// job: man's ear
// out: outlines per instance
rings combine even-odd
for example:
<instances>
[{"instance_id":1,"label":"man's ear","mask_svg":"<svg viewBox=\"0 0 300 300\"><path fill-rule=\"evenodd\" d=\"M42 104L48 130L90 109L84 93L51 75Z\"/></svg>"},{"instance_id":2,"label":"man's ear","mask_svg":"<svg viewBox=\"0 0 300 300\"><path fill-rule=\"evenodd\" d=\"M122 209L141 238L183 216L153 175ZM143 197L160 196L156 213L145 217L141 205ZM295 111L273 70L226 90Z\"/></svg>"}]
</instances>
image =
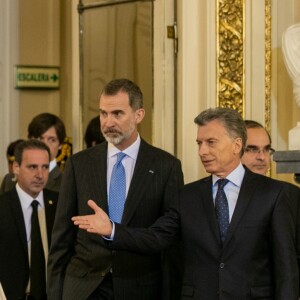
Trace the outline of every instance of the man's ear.
<instances>
[{"instance_id":1,"label":"man's ear","mask_svg":"<svg viewBox=\"0 0 300 300\"><path fill-rule=\"evenodd\" d=\"M234 144L234 153L239 154L240 154L240 153L242 150L243 145L242 138L239 137L235 139Z\"/></svg>"},{"instance_id":2,"label":"man's ear","mask_svg":"<svg viewBox=\"0 0 300 300\"><path fill-rule=\"evenodd\" d=\"M139 124L143 119L145 115L145 110L142 108L135 111L135 119L137 124Z\"/></svg>"}]
</instances>

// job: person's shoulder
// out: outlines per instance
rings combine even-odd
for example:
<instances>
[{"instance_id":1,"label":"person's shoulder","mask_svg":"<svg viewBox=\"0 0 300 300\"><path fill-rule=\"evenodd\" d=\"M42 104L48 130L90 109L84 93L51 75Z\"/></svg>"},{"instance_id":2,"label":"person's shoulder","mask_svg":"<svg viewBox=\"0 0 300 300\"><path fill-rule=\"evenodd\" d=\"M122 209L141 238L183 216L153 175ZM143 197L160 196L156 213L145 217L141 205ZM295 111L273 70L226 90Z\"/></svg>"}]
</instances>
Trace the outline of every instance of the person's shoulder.
<instances>
[{"instance_id":1,"label":"person's shoulder","mask_svg":"<svg viewBox=\"0 0 300 300\"><path fill-rule=\"evenodd\" d=\"M15 187L13 187L13 188L7 191L0 195L0 202L3 203L7 201L10 202L14 199L18 199L18 195Z\"/></svg>"},{"instance_id":2,"label":"person's shoulder","mask_svg":"<svg viewBox=\"0 0 300 300\"><path fill-rule=\"evenodd\" d=\"M200 189L204 187L204 186L208 186L211 187L212 183L212 178L211 176L207 176L207 177L202 178L192 182L185 184L182 189L183 191L185 190L189 190Z\"/></svg>"},{"instance_id":3,"label":"person's shoulder","mask_svg":"<svg viewBox=\"0 0 300 300\"><path fill-rule=\"evenodd\" d=\"M2 194L7 191L11 190L15 185L16 181L14 179L14 174L10 173L7 173L4 177L1 183L1 184L0 194Z\"/></svg>"},{"instance_id":4,"label":"person's shoulder","mask_svg":"<svg viewBox=\"0 0 300 300\"><path fill-rule=\"evenodd\" d=\"M140 148L141 151L145 151L147 150L154 154L156 157L160 157L167 160L179 160L174 155L169 152L158 147L152 145L146 142L145 140L141 139L141 143Z\"/></svg>"},{"instance_id":5,"label":"person's shoulder","mask_svg":"<svg viewBox=\"0 0 300 300\"><path fill-rule=\"evenodd\" d=\"M254 187L256 191L271 191L275 193L279 193L285 189L285 183L277 179L264 175L252 172L252 171L246 169L245 178L248 179L243 181L243 184L247 185L252 186ZM250 179L252 180L247 180Z\"/></svg>"},{"instance_id":6,"label":"person's shoulder","mask_svg":"<svg viewBox=\"0 0 300 300\"><path fill-rule=\"evenodd\" d=\"M57 200L59 195L59 192L55 191L45 188L43 189L44 197L48 199L54 198L53 199Z\"/></svg>"},{"instance_id":7,"label":"person's shoulder","mask_svg":"<svg viewBox=\"0 0 300 300\"><path fill-rule=\"evenodd\" d=\"M92 156L99 155L99 153L108 151L107 150L107 142L103 142L103 143L98 144L92 147L85 149L82 150L70 156L71 160L74 160L83 159L87 157Z\"/></svg>"},{"instance_id":8,"label":"person's shoulder","mask_svg":"<svg viewBox=\"0 0 300 300\"><path fill-rule=\"evenodd\" d=\"M291 195L296 196L299 198L300 196L300 190L299 186L296 185L289 182L281 181L282 185L283 184L285 191L287 191L287 193Z\"/></svg>"}]
</instances>

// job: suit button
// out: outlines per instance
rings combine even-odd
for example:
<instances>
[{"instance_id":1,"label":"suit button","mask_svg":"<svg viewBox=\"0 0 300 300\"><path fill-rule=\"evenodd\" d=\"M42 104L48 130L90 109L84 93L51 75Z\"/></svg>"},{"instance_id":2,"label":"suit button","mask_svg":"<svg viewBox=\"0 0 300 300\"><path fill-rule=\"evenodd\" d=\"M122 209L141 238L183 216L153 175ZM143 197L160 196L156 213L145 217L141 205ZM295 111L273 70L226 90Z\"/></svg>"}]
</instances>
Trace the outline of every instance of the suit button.
<instances>
[{"instance_id":1,"label":"suit button","mask_svg":"<svg viewBox=\"0 0 300 300\"><path fill-rule=\"evenodd\" d=\"M220 263L220 267L222 270L225 266L225 264L224 263Z\"/></svg>"}]
</instances>

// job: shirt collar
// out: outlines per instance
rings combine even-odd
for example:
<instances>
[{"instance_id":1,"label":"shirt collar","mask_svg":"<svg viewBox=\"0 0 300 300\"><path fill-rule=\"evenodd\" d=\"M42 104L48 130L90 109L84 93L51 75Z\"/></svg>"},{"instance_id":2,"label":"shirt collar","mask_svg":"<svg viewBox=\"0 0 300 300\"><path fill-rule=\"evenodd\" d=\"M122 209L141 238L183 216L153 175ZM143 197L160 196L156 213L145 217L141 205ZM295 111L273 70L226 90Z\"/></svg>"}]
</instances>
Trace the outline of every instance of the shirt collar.
<instances>
[{"instance_id":1,"label":"shirt collar","mask_svg":"<svg viewBox=\"0 0 300 300\"><path fill-rule=\"evenodd\" d=\"M229 181L238 187L242 187L241 186L245 172L245 170L243 166L240 161L238 166L226 177ZM212 178L213 186L220 178L215 175L212 175Z\"/></svg>"},{"instance_id":2,"label":"shirt collar","mask_svg":"<svg viewBox=\"0 0 300 300\"><path fill-rule=\"evenodd\" d=\"M43 191L40 192L36 198L34 198L28 194L20 187L18 183L16 183L16 188L21 204L21 205L24 209L28 209L31 205L31 204L34 199L38 201L41 207L44 208L43 195Z\"/></svg>"},{"instance_id":3,"label":"shirt collar","mask_svg":"<svg viewBox=\"0 0 300 300\"><path fill-rule=\"evenodd\" d=\"M50 172L57 166L57 162L56 159L52 159L54 160L50 161L49 168L49 172Z\"/></svg>"},{"instance_id":4,"label":"shirt collar","mask_svg":"<svg viewBox=\"0 0 300 300\"><path fill-rule=\"evenodd\" d=\"M135 160L137 159L137 157L141 141L140 135L139 134L135 142L127 148L126 149L122 151L124 153L128 156ZM120 152L121 152L121 151L112 144L110 143L108 143L108 157L109 159L113 156Z\"/></svg>"}]
</instances>

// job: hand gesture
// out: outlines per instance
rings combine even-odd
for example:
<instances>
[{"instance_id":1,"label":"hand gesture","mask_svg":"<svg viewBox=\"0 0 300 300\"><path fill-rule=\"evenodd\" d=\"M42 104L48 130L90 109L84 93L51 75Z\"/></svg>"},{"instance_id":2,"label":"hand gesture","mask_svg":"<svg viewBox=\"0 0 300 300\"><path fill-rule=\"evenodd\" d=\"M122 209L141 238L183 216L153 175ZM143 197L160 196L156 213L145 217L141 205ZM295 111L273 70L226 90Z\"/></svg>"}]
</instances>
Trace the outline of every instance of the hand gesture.
<instances>
[{"instance_id":1,"label":"hand gesture","mask_svg":"<svg viewBox=\"0 0 300 300\"><path fill-rule=\"evenodd\" d=\"M81 229L88 231L86 232L95 233L104 236L110 237L112 232L112 224L108 216L93 200L90 200L86 203L94 210L95 213L91 215L80 216L76 216L72 217L72 221L74 222L74 225L76 225Z\"/></svg>"}]
</instances>

